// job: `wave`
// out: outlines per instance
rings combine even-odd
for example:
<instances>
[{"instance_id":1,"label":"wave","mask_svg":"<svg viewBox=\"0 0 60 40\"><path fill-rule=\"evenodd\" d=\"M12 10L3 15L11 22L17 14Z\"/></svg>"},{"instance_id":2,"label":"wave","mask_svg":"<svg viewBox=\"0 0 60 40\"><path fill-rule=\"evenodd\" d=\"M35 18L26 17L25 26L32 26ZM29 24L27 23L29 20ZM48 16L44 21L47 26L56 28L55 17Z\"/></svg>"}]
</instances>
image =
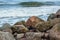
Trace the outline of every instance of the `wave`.
<instances>
[{"instance_id":1,"label":"wave","mask_svg":"<svg viewBox=\"0 0 60 40\"><path fill-rule=\"evenodd\" d=\"M31 16L39 16L37 17L44 19L42 20L47 20L47 19L49 15L49 14L54 13L56 13L57 10L60 9L60 6L47 6L35 7L19 7L21 6L15 7L10 6L12 7L8 7L4 6L2 9L0 6L0 25L2 25L2 24L7 22L8 23L12 25L18 21L25 20L25 21Z\"/></svg>"}]
</instances>

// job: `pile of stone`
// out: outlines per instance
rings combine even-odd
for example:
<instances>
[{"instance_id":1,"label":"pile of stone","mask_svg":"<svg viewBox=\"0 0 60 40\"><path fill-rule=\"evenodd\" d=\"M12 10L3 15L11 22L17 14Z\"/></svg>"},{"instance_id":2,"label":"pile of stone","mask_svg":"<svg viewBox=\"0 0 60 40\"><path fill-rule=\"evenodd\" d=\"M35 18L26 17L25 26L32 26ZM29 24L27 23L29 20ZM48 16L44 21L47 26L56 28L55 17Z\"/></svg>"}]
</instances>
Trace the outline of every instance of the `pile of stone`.
<instances>
[{"instance_id":1,"label":"pile of stone","mask_svg":"<svg viewBox=\"0 0 60 40\"><path fill-rule=\"evenodd\" d=\"M58 10L55 14L51 14L48 18L47 21L42 20L42 19L35 16L30 17L27 21L22 21L16 22L12 27L11 25L7 23L3 24L3 25L0 29L0 40L60 40L60 10Z\"/></svg>"}]
</instances>

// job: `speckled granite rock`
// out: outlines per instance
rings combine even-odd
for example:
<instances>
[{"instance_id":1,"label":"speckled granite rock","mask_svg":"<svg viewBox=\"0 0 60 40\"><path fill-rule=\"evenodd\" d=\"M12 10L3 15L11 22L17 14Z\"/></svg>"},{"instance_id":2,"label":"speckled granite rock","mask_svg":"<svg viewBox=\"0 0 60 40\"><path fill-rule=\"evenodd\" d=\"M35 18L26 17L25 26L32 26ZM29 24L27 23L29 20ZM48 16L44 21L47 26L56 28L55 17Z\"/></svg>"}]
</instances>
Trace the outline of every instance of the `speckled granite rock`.
<instances>
[{"instance_id":1,"label":"speckled granite rock","mask_svg":"<svg viewBox=\"0 0 60 40\"><path fill-rule=\"evenodd\" d=\"M15 25L11 27L11 28L14 34L15 33L23 33L29 31L28 28L27 28L23 25Z\"/></svg>"},{"instance_id":2,"label":"speckled granite rock","mask_svg":"<svg viewBox=\"0 0 60 40\"><path fill-rule=\"evenodd\" d=\"M30 32L26 33L25 37L26 35L26 40L42 40L41 37L42 35L43 37L43 33L41 33L35 32L37 33L33 32Z\"/></svg>"},{"instance_id":3,"label":"speckled granite rock","mask_svg":"<svg viewBox=\"0 0 60 40\"><path fill-rule=\"evenodd\" d=\"M0 40L15 40L12 34L8 32L1 32L0 30Z\"/></svg>"},{"instance_id":4,"label":"speckled granite rock","mask_svg":"<svg viewBox=\"0 0 60 40\"><path fill-rule=\"evenodd\" d=\"M45 32L51 28L51 25L49 21L45 22L43 22L37 23L35 27L37 28L35 29L37 29L41 32Z\"/></svg>"},{"instance_id":5,"label":"speckled granite rock","mask_svg":"<svg viewBox=\"0 0 60 40\"><path fill-rule=\"evenodd\" d=\"M60 40L60 23L59 23L54 26L53 27L50 31L49 36L50 36L50 40Z\"/></svg>"},{"instance_id":6,"label":"speckled granite rock","mask_svg":"<svg viewBox=\"0 0 60 40\"><path fill-rule=\"evenodd\" d=\"M10 24L6 23L2 25L4 26L1 27L1 29L3 32L7 32L12 33L11 26Z\"/></svg>"}]
</instances>

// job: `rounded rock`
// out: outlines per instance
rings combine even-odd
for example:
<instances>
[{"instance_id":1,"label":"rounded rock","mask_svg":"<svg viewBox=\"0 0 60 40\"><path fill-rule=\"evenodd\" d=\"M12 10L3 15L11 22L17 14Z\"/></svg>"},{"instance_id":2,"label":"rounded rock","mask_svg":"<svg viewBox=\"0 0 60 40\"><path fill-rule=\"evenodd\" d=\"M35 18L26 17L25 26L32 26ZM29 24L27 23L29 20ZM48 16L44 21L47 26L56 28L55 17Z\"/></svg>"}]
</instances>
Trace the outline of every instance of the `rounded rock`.
<instances>
[{"instance_id":1,"label":"rounded rock","mask_svg":"<svg viewBox=\"0 0 60 40\"><path fill-rule=\"evenodd\" d=\"M26 23L26 26L30 27L31 26L34 28L36 24L40 22L44 22L45 21L35 16L33 16L29 18Z\"/></svg>"},{"instance_id":2,"label":"rounded rock","mask_svg":"<svg viewBox=\"0 0 60 40\"><path fill-rule=\"evenodd\" d=\"M35 28L42 32L44 32L50 29L51 26L49 21L45 22L41 22L37 24L36 25L35 27L37 27Z\"/></svg>"}]
</instances>

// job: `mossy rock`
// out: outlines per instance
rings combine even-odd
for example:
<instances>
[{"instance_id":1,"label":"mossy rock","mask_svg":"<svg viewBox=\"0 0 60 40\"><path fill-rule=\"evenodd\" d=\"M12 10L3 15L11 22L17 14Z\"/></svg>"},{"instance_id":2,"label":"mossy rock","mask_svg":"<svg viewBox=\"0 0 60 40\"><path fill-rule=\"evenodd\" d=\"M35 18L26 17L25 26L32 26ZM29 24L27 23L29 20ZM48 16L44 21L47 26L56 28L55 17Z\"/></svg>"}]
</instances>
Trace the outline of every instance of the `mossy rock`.
<instances>
[{"instance_id":1,"label":"mossy rock","mask_svg":"<svg viewBox=\"0 0 60 40\"><path fill-rule=\"evenodd\" d=\"M47 21L52 20L57 17L56 16L53 12L52 14L49 15Z\"/></svg>"},{"instance_id":2,"label":"mossy rock","mask_svg":"<svg viewBox=\"0 0 60 40\"><path fill-rule=\"evenodd\" d=\"M23 25L15 25L11 27L11 28L14 34L15 33L19 33L17 34L21 33L24 33L29 31L28 28L27 28Z\"/></svg>"},{"instance_id":3,"label":"mossy rock","mask_svg":"<svg viewBox=\"0 0 60 40\"><path fill-rule=\"evenodd\" d=\"M35 27L37 27L35 28L42 32L44 32L48 31L51 27L51 25L49 21L45 22L41 22L37 24L36 25Z\"/></svg>"},{"instance_id":4,"label":"mossy rock","mask_svg":"<svg viewBox=\"0 0 60 40\"><path fill-rule=\"evenodd\" d=\"M24 22L26 21L21 21L17 22L13 25L24 25L24 27L26 23Z\"/></svg>"},{"instance_id":5,"label":"mossy rock","mask_svg":"<svg viewBox=\"0 0 60 40\"><path fill-rule=\"evenodd\" d=\"M51 27L52 26L53 26L58 23L60 23L60 18L56 18L52 20L50 20Z\"/></svg>"}]
</instances>

